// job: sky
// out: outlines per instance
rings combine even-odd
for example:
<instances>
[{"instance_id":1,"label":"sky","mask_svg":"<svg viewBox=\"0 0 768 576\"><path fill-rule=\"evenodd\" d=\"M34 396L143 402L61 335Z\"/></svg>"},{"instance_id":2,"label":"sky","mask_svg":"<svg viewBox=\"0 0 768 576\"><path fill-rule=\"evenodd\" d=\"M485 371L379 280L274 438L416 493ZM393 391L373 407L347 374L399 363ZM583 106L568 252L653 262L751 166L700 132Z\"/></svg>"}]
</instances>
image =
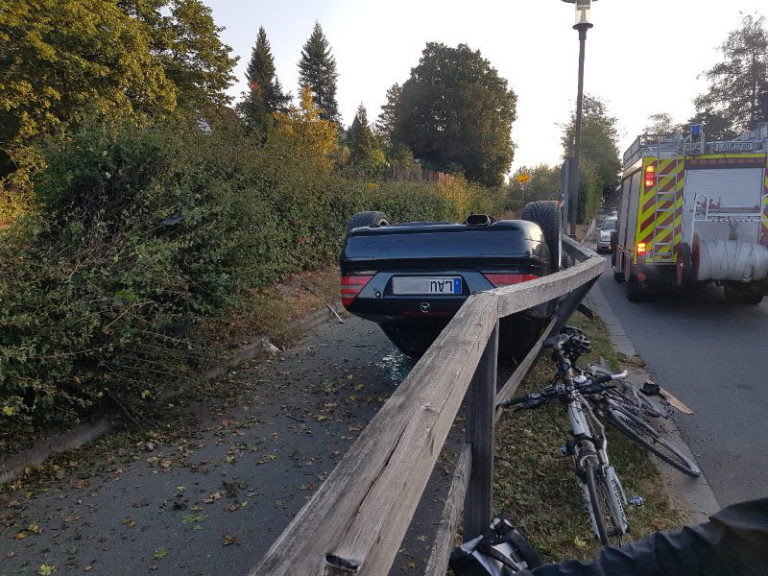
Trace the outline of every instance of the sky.
<instances>
[{"instance_id":1,"label":"sky","mask_svg":"<svg viewBox=\"0 0 768 576\"><path fill-rule=\"evenodd\" d=\"M410 0L203 0L211 8L217 25L225 27L220 37L241 58L234 72L238 79L228 92L237 99L246 88L245 71L259 26L264 26L273 52L278 77L284 88L298 94L298 65L301 50L317 19L326 35L338 67L337 99L345 127L351 124L359 103L366 107L369 120L376 120L390 85L406 81L428 41L440 42L453 47L463 42L489 60L518 96L517 119L511 130L516 149L511 172L521 167L562 162L561 133L575 107L578 73L578 34L573 28L575 7L560 0ZM694 114L693 98L707 89L704 72L722 59L718 49L730 31L739 28L743 14L768 14L767 0L594 0L592 12L593 27L587 34L585 58L585 92L601 98L618 121L620 155L649 124L649 115L668 112L675 122L683 122Z\"/></svg>"}]
</instances>

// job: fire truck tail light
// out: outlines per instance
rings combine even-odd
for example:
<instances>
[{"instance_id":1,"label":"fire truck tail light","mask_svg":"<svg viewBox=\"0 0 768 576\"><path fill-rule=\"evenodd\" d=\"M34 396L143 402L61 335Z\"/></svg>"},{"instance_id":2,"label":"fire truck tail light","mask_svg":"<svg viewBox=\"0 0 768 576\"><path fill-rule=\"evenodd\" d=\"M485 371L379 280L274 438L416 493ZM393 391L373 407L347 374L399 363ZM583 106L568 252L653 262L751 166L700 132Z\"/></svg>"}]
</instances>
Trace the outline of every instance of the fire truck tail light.
<instances>
[{"instance_id":1,"label":"fire truck tail light","mask_svg":"<svg viewBox=\"0 0 768 576\"><path fill-rule=\"evenodd\" d=\"M644 242L638 242L636 246L636 253L639 255L645 255L646 253L646 243Z\"/></svg>"},{"instance_id":2,"label":"fire truck tail light","mask_svg":"<svg viewBox=\"0 0 768 576\"><path fill-rule=\"evenodd\" d=\"M645 188L652 188L655 184L655 165L648 165L645 169Z\"/></svg>"}]
</instances>

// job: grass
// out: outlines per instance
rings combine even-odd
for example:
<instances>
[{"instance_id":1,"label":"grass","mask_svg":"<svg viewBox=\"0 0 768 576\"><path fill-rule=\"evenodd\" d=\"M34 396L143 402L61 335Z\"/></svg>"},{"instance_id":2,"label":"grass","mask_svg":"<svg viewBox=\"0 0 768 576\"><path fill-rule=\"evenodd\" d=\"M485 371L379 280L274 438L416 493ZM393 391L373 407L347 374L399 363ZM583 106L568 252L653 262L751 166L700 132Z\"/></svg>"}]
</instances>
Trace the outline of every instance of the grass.
<instances>
[{"instance_id":1,"label":"grass","mask_svg":"<svg viewBox=\"0 0 768 576\"><path fill-rule=\"evenodd\" d=\"M511 418L508 413L500 419L496 433L496 468L494 482L494 509L506 511L512 522L521 528L545 561L556 562L565 558L590 558L600 546L594 534L577 485L571 458L562 456L559 449L571 432L563 405L552 404L533 411L516 412ZM660 476L645 449L613 430L609 430L609 455L629 498L637 494L646 501L642 507L627 506L631 532L626 541L640 538L653 531L677 527L682 523L679 515L671 506ZM612 348L605 325L599 319L591 321L575 316L570 323L584 330L592 342L592 352L581 360L583 364L604 360L613 370L619 370L624 359ZM551 377L554 369L548 354L542 354L520 388L520 393L528 393L545 385Z\"/></svg>"}]
</instances>

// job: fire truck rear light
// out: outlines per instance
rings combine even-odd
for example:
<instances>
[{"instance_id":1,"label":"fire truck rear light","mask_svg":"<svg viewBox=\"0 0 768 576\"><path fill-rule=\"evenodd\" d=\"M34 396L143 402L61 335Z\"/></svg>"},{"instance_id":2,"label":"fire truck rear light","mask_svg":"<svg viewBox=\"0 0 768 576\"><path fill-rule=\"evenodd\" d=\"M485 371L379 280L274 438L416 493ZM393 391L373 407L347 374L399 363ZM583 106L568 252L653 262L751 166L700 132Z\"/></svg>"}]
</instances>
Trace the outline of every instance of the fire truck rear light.
<instances>
[{"instance_id":1,"label":"fire truck rear light","mask_svg":"<svg viewBox=\"0 0 768 576\"><path fill-rule=\"evenodd\" d=\"M487 273L483 275L496 287L504 286L532 280L539 278L539 276L534 274L510 273L512 274L495 274Z\"/></svg>"},{"instance_id":2,"label":"fire truck rear light","mask_svg":"<svg viewBox=\"0 0 768 576\"><path fill-rule=\"evenodd\" d=\"M646 243L644 242L638 242L636 248L636 253L639 255L645 255L646 253Z\"/></svg>"},{"instance_id":3,"label":"fire truck rear light","mask_svg":"<svg viewBox=\"0 0 768 576\"><path fill-rule=\"evenodd\" d=\"M645 188L652 188L655 184L655 165L648 165L645 169Z\"/></svg>"},{"instance_id":4,"label":"fire truck rear light","mask_svg":"<svg viewBox=\"0 0 768 576\"><path fill-rule=\"evenodd\" d=\"M341 280L341 300L345 308L349 308L349 307L356 297L369 281L373 278L373 274L365 275L357 275L343 276Z\"/></svg>"}]
</instances>

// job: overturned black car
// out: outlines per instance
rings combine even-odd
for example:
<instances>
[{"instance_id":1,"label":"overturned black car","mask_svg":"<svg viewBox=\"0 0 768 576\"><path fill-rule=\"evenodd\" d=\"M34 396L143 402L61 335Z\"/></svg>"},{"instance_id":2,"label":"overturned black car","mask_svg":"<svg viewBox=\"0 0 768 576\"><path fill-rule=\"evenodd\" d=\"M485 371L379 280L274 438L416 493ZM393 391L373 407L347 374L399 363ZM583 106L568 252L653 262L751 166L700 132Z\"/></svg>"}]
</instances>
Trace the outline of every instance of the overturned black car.
<instances>
[{"instance_id":1,"label":"overturned black car","mask_svg":"<svg viewBox=\"0 0 768 576\"><path fill-rule=\"evenodd\" d=\"M485 215L471 215L462 223L417 223L391 224L382 212L360 212L349 219L343 251L340 259L342 303L349 312L377 323L396 346L407 355L418 358L425 352L470 294L541 277L559 270L561 263L561 212L557 202L531 202L524 207L521 220L496 220ZM555 309L555 301L533 309L501 319L499 356L514 358L525 352L541 333Z\"/></svg>"}]
</instances>

